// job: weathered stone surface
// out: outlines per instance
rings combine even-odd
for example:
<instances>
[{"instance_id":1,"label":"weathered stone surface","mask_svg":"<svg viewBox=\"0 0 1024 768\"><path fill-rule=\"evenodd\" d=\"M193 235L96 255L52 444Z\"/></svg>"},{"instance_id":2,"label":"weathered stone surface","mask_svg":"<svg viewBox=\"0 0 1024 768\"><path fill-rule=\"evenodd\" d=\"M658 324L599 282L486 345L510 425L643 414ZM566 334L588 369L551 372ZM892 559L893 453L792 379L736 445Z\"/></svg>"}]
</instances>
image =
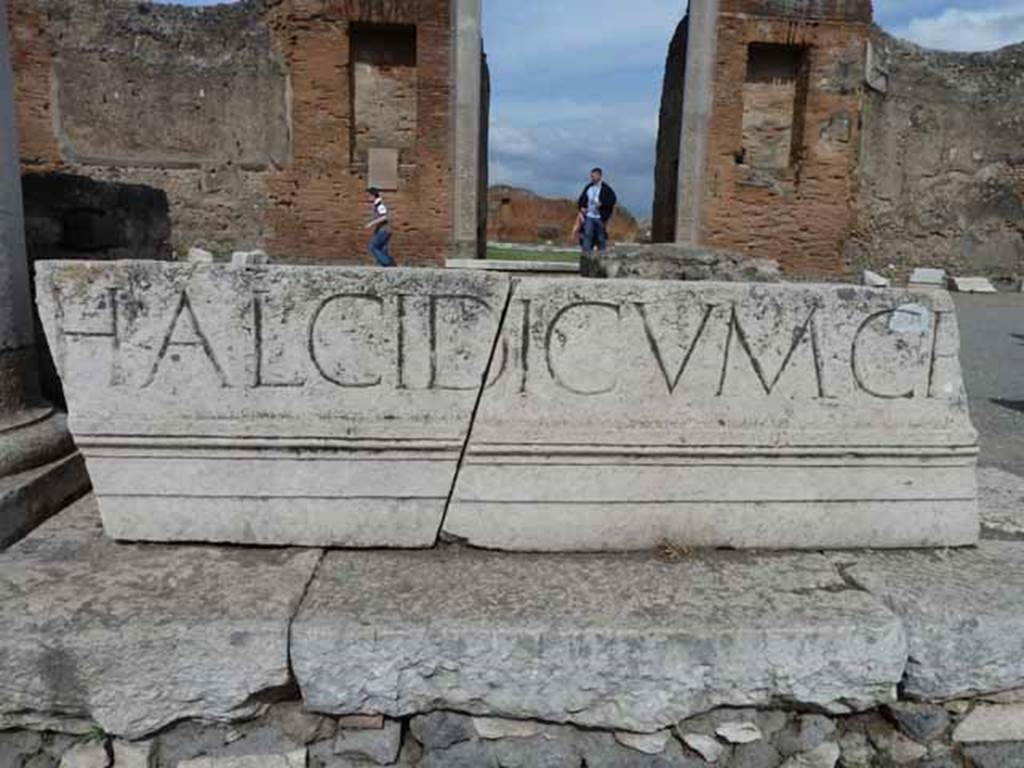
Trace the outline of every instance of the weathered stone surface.
<instances>
[{"instance_id":1,"label":"weathered stone surface","mask_svg":"<svg viewBox=\"0 0 1024 768\"><path fill-rule=\"evenodd\" d=\"M4 548L27 534L41 523L87 491L89 487L89 479L82 457L75 453L56 461L6 477L0 477L0 549Z\"/></svg>"},{"instance_id":2,"label":"weathered stone surface","mask_svg":"<svg viewBox=\"0 0 1024 768\"><path fill-rule=\"evenodd\" d=\"M877 273L870 270L865 270L862 274L862 284L869 287L880 288L887 288L891 286L891 280Z\"/></svg>"},{"instance_id":3,"label":"weathered stone surface","mask_svg":"<svg viewBox=\"0 0 1024 768\"><path fill-rule=\"evenodd\" d=\"M964 752L975 768L1024 768L1024 744L982 744L965 747Z\"/></svg>"},{"instance_id":4,"label":"weathered stone surface","mask_svg":"<svg viewBox=\"0 0 1024 768\"><path fill-rule=\"evenodd\" d=\"M845 569L848 576L887 604L902 619L909 645L909 660L904 684L907 695L924 699L947 699L985 691L1002 691L1024 686L1024 544L1008 542L983 542L978 549L929 553L858 553L836 557L854 563Z\"/></svg>"},{"instance_id":5,"label":"weathered stone surface","mask_svg":"<svg viewBox=\"0 0 1024 768\"><path fill-rule=\"evenodd\" d=\"M763 735L755 723L743 721L733 721L724 723L716 728L716 733L719 737L732 744L748 744L762 739Z\"/></svg>"},{"instance_id":6,"label":"weathered stone surface","mask_svg":"<svg viewBox=\"0 0 1024 768\"><path fill-rule=\"evenodd\" d=\"M651 734L639 734L628 732L615 732L614 737L619 743L644 754L653 755L664 753L672 734L668 729Z\"/></svg>"},{"instance_id":7,"label":"weathered stone surface","mask_svg":"<svg viewBox=\"0 0 1024 768\"><path fill-rule=\"evenodd\" d=\"M80 742L63 754L59 764L60 768L108 768L112 763L105 744L101 742L89 741L91 742Z\"/></svg>"},{"instance_id":8,"label":"weathered stone surface","mask_svg":"<svg viewBox=\"0 0 1024 768\"><path fill-rule=\"evenodd\" d=\"M840 740L841 754L839 763L842 768L872 768L875 755L875 751L865 734L859 731L850 731L842 736Z\"/></svg>"},{"instance_id":9,"label":"weathered stone surface","mask_svg":"<svg viewBox=\"0 0 1024 768\"><path fill-rule=\"evenodd\" d=\"M997 293L997 289L993 285L987 278L981 277L954 277L950 279L950 286L952 290L963 293L979 293L990 294Z\"/></svg>"},{"instance_id":10,"label":"weathered stone surface","mask_svg":"<svg viewBox=\"0 0 1024 768\"><path fill-rule=\"evenodd\" d=\"M835 742L827 742L812 750L789 758L783 764L782 768L834 768L840 757L840 748Z\"/></svg>"},{"instance_id":11,"label":"weathered stone surface","mask_svg":"<svg viewBox=\"0 0 1024 768\"><path fill-rule=\"evenodd\" d=\"M581 261L581 275L592 278L699 281L746 282L777 282L781 280L779 265L775 261L749 258L725 250L696 247L672 243L618 245L604 252L584 254Z\"/></svg>"},{"instance_id":12,"label":"weathered stone surface","mask_svg":"<svg viewBox=\"0 0 1024 768\"><path fill-rule=\"evenodd\" d=\"M508 280L500 276L448 271L288 268L137 262L103 264L52 262L38 266L39 307L68 396L72 430L87 462L108 534L126 540L238 542L256 544L423 547L434 543L506 295Z\"/></svg>"},{"instance_id":13,"label":"weathered stone surface","mask_svg":"<svg viewBox=\"0 0 1024 768\"><path fill-rule=\"evenodd\" d=\"M380 730L339 730L335 741L334 752L343 757L368 760L379 765L387 765L395 762L401 749L402 726L399 722L388 719Z\"/></svg>"},{"instance_id":14,"label":"weathered stone surface","mask_svg":"<svg viewBox=\"0 0 1024 768\"><path fill-rule=\"evenodd\" d=\"M798 718L792 722L779 734L774 737L775 744L784 755L792 755L812 750L819 746L831 737L836 732L836 726L829 718L819 715L806 715Z\"/></svg>"},{"instance_id":15,"label":"weathered stone surface","mask_svg":"<svg viewBox=\"0 0 1024 768\"><path fill-rule=\"evenodd\" d=\"M933 704L909 702L898 702L887 706L886 711L906 735L918 741L930 741L941 737L950 724L949 715L943 707Z\"/></svg>"},{"instance_id":16,"label":"weathered stone surface","mask_svg":"<svg viewBox=\"0 0 1024 768\"><path fill-rule=\"evenodd\" d=\"M286 736L299 744L308 744L317 741L333 738L337 727L334 720L317 714L308 712L300 702L284 702L272 706L268 714L269 722Z\"/></svg>"},{"instance_id":17,"label":"weathered stone surface","mask_svg":"<svg viewBox=\"0 0 1024 768\"><path fill-rule=\"evenodd\" d=\"M905 642L897 620L868 594L850 590L822 556L812 554L766 557L739 555L663 563L646 556L512 556L449 548L430 552L328 553L292 628L292 665L309 708L324 712L376 711L395 717L440 709L652 733L717 705L752 706L782 699L843 711L891 699L904 668Z\"/></svg>"},{"instance_id":18,"label":"weathered stone surface","mask_svg":"<svg viewBox=\"0 0 1024 768\"><path fill-rule=\"evenodd\" d=\"M449 535L486 548L535 551L648 549L662 542L701 547L825 548L960 545L977 541L976 434L969 421L959 364L957 327L949 294L828 286L702 284L538 279L516 283L490 378L495 384L484 391L444 527Z\"/></svg>"},{"instance_id":19,"label":"weathered stone surface","mask_svg":"<svg viewBox=\"0 0 1024 768\"><path fill-rule=\"evenodd\" d=\"M472 740L477 734L472 717L450 712L434 712L429 714L413 717L410 722L410 731L414 738L427 748L438 749L445 749L456 743Z\"/></svg>"},{"instance_id":20,"label":"weathered stone surface","mask_svg":"<svg viewBox=\"0 0 1024 768\"><path fill-rule=\"evenodd\" d=\"M995 467L980 467L979 472L979 497L982 525L987 535L1004 538L1024 538L1024 477Z\"/></svg>"},{"instance_id":21,"label":"weathered stone surface","mask_svg":"<svg viewBox=\"0 0 1024 768\"><path fill-rule=\"evenodd\" d=\"M932 268L917 268L912 273L909 280L910 284L921 285L928 285L945 287L947 280L947 274L945 270Z\"/></svg>"},{"instance_id":22,"label":"weathered stone surface","mask_svg":"<svg viewBox=\"0 0 1024 768\"><path fill-rule=\"evenodd\" d=\"M156 740L151 740L136 742L127 742L115 739L112 744L113 763L115 768L153 768L156 752Z\"/></svg>"},{"instance_id":23,"label":"weathered stone surface","mask_svg":"<svg viewBox=\"0 0 1024 768\"><path fill-rule=\"evenodd\" d=\"M136 739L182 718L228 719L249 716L260 710L256 694L288 683L288 625L318 559L318 552L286 550L240 550L117 545L102 536L94 499L87 496L0 556L0 648L0 673L6 694L0 698L0 714L56 713L96 721L107 733Z\"/></svg>"},{"instance_id":24,"label":"weathered stone surface","mask_svg":"<svg viewBox=\"0 0 1024 768\"><path fill-rule=\"evenodd\" d=\"M679 735L686 745L703 757L708 763L717 763L727 749L715 737L702 734L684 732Z\"/></svg>"},{"instance_id":25,"label":"weathered stone surface","mask_svg":"<svg viewBox=\"0 0 1024 768\"><path fill-rule=\"evenodd\" d=\"M1012 705L978 705L955 729L953 735L955 741L963 743L979 743L1024 741L1024 704Z\"/></svg>"},{"instance_id":26,"label":"weathered stone surface","mask_svg":"<svg viewBox=\"0 0 1024 768\"><path fill-rule=\"evenodd\" d=\"M528 738L539 734L543 727L538 723L525 720L516 720L492 717L473 717L473 727L480 738L487 740L496 740L506 738Z\"/></svg>"},{"instance_id":27,"label":"weathered stone surface","mask_svg":"<svg viewBox=\"0 0 1024 768\"><path fill-rule=\"evenodd\" d=\"M765 740L756 741L736 746L729 762L729 768L777 768L783 760L778 750Z\"/></svg>"},{"instance_id":28,"label":"weathered stone surface","mask_svg":"<svg viewBox=\"0 0 1024 768\"><path fill-rule=\"evenodd\" d=\"M268 755L255 755L231 757L202 757L180 763L178 768L306 768L307 762L307 751L303 749L286 754Z\"/></svg>"}]
</instances>

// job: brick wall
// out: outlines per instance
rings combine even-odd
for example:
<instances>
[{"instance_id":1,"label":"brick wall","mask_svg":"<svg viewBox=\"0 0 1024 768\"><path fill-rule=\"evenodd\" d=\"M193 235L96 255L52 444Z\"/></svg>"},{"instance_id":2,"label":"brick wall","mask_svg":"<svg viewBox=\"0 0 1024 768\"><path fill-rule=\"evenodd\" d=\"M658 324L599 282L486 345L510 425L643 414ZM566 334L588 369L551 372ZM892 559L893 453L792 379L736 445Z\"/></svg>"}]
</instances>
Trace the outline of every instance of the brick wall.
<instances>
[{"instance_id":1,"label":"brick wall","mask_svg":"<svg viewBox=\"0 0 1024 768\"><path fill-rule=\"evenodd\" d=\"M366 147L390 143L401 150L400 189L387 197L395 216L394 254L403 263L441 264L450 249L452 234L451 25L449 1L261 0L204 9L146 5L124 0L9 0L24 173L60 171L105 181L140 183L166 191L170 204L173 246L179 253L196 243L218 250L263 246L281 261L373 263L367 252ZM348 36L351 24L415 26L415 66L366 60L354 71ZM354 131L353 107L363 118L361 135Z\"/></svg>"},{"instance_id":2,"label":"brick wall","mask_svg":"<svg viewBox=\"0 0 1024 768\"><path fill-rule=\"evenodd\" d=\"M858 126L861 103L865 46L869 29L860 4L830 3L821 17L770 16L784 4L735 0L723 2L718 29L715 81L701 237L702 243L760 257L776 258L787 272L810 276L838 276L848 271L843 249L852 229L858 155ZM767 44L801 50L803 70L795 80L748 78L748 57L752 47Z\"/></svg>"}]
</instances>

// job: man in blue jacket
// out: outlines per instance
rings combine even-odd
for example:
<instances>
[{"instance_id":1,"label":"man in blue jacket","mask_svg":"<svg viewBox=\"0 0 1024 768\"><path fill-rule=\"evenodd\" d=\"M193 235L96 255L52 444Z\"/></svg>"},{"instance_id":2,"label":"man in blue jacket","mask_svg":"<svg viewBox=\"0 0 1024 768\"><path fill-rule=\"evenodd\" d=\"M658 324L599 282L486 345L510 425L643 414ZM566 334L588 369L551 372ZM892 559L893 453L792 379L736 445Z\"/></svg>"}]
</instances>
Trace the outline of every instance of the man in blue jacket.
<instances>
[{"instance_id":1,"label":"man in blue jacket","mask_svg":"<svg viewBox=\"0 0 1024 768\"><path fill-rule=\"evenodd\" d=\"M613 189L603 181L603 172L601 168L594 168L591 173L591 181L584 189L579 199L578 206L583 223L582 232L582 247L585 254L591 253L596 245L603 252L607 247L607 225L613 214L617 203L617 198Z\"/></svg>"}]
</instances>

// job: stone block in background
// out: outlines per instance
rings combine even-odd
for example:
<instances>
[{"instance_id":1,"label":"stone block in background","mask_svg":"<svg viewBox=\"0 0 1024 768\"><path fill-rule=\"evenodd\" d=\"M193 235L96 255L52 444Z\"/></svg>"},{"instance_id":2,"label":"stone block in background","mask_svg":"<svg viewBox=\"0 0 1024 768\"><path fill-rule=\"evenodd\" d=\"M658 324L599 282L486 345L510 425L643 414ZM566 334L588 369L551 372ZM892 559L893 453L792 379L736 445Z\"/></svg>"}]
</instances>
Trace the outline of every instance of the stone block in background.
<instances>
[{"instance_id":1,"label":"stone block in background","mask_svg":"<svg viewBox=\"0 0 1024 768\"><path fill-rule=\"evenodd\" d=\"M433 545L468 430L483 371L492 350L509 282L501 276L462 272L281 267L241 268L224 265L128 262L110 264L49 262L39 265L37 302L68 396L70 427L86 460L108 534L126 540L419 547Z\"/></svg>"},{"instance_id":2,"label":"stone block in background","mask_svg":"<svg viewBox=\"0 0 1024 768\"><path fill-rule=\"evenodd\" d=\"M912 273L909 282L912 285L924 285L941 287L945 287L947 283L947 274L945 270L933 268L917 268Z\"/></svg>"},{"instance_id":3,"label":"stone block in background","mask_svg":"<svg viewBox=\"0 0 1024 768\"><path fill-rule=\"evenodd\" d=\"M952 277L950 280L950 287L957 292L964 293L971 293L992 294L998 292L989 279L982 277Z\"/></svg>"},{"instance_id":4,"label":"stone block in background","mask_svg":"<svg viewBox=\"0 0 1024 768\"><path fill-rule=\"evenodd\" d=\"M891 286L891 280L877 273L870 270L865 270L862 274L862 284L869 287L882 288L887 288Z\"/></svg>"},{"instance_id":5,"label":"stone block in background","mask_svg":"<svg viewBox=\"0 0 1024 768\"><path fill-rule=\"evenodd\" d=\"M532 551L646 549L663 542L702 547L841 548L964 545L977 541L976 433L970 422L958 357L959 341L953 303L945 292L880 291L861 287L536 279L516 284L506 317L504 338L480 404L444 526L448 535L485 548Z\"/></svg>"},{"instance_id":6,"label":"stone block in background","mask_svg":"<svg viewBox=\"0 0 1024 768\"><path fill-rule=\"evenodd\" d=\"M778 263L770 260L746 258L735 253L719 249L679 245L671 243L653 244L624 244L615 246L604 252L582 254L581 273L584 277L622 279L746 282L777 282L782 279Z\"/></svg>"}]
</instances>

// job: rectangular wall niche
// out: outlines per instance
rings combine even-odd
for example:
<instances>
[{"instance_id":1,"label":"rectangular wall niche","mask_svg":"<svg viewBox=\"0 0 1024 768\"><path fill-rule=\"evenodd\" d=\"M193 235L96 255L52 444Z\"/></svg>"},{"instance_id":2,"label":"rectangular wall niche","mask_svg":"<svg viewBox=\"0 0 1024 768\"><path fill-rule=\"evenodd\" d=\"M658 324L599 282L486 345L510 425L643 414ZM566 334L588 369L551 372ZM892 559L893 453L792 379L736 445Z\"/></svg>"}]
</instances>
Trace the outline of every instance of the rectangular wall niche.
<instances>
[{"instance_id":1,"label":"rectangular wall niche","mask_svg":"<svg viewBox=\"0 0 1024 768\"><path fill-rule=\"evenodd\" d=\"M796 165L799 158L807 94L807 48L787 45L756 43L749 45L747 74L743 89L743 141L742 162L757 170L784 171Z\"/></svg>"},{"instance_id":2,"label":"rectangular wall niche","mask_svg":"<svg viewBox=\"0 0 1024 768\"><path fill-rule=\"evenodd\" d=\"M401 162L412 162L417 132L417 99L418 83L416 26L410 25L353 24L349 29L352 82L352 160L357 163L367 163L370 148L398 150Z\"/></svg>"}]
</instances>

